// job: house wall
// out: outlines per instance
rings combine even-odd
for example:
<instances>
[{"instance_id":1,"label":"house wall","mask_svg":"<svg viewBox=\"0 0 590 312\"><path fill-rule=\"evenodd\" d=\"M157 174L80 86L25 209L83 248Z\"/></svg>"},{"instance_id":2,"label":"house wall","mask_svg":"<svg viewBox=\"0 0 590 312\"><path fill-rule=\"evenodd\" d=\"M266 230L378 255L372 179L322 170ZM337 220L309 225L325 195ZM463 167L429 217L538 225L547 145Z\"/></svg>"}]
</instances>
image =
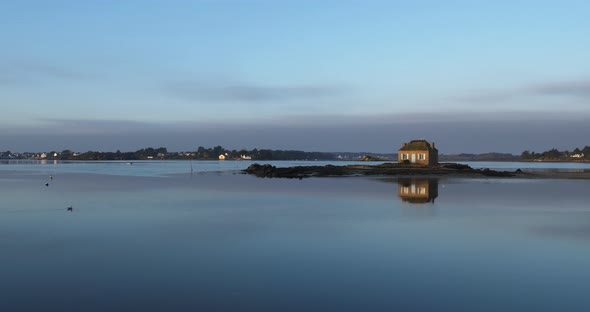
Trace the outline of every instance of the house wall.
<instances>
[{"instance_id":1,"label":"house wall","mask_svg":"<svg viewBox=\"0 0 590 312\"><path fill-rule=\"evenodd\" d=\"M431 155L429 156L430 161L429 165L434 165L438 164L439 160L438 162L438 152L434 152L434 151L430 153Z\"/></svg>"},{"instance_id":2,"label":"house wall","mask_svg":"<svg viewBox=\"0 0 590 312\"><path fill-rule=\"evenodd\" d=\"M433 165L438 163L438 157L437 153L426 150L414 151L409 151L403 150L405 151L398 151L398 161L401 162L405 161L404 154L411 163L412 155L415 155L415 164L426 165ZM423 155L425 159L420 159L419 155Z\"/></svg>"}]
</instances>

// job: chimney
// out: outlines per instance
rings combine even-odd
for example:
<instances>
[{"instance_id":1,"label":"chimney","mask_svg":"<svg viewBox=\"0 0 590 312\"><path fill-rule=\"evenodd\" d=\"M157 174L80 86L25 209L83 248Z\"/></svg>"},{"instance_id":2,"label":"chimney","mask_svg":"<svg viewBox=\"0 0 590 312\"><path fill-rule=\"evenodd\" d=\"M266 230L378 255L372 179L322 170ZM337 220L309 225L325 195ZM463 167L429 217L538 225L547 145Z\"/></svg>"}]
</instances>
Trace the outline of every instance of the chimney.
<instances>
[{"instance_id":1,"label":"chimney","mask_svg":"<svg viewBox=\"0 0 590 312\"><path fill-rule=\"evenodd\" d=\"M433 148L434 149L435 148L435 144L436 143L432 142L430 144L432 149Z\"/></svg>"}]
</instances>

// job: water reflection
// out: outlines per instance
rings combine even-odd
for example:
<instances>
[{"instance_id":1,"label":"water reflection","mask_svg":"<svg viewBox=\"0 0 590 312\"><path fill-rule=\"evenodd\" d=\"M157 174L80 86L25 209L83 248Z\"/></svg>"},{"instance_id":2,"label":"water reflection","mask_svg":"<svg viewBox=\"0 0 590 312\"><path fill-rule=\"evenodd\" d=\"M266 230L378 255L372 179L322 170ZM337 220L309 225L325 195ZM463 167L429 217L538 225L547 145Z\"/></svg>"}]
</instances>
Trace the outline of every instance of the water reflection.
<instances>
[{"instance_id":1,"label":"water reflection","mask_svg":"<svg viewBox=\"0 0 590 312\"><path fill-rule=\"evenodd\" d=\"M434 203L435 200L438 196L438 179L416 178L399 178L397 182L398 182L398 196L402 201L414 204Z\"/></svg>"}]
</instances>

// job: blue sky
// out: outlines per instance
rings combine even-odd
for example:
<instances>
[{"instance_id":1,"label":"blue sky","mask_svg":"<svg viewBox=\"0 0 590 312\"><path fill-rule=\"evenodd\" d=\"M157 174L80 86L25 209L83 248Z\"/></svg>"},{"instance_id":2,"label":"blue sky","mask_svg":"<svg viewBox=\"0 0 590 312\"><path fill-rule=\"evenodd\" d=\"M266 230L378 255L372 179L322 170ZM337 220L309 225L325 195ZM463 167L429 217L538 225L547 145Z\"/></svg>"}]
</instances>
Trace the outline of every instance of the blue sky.
<instances>
[{"instance_id":1,"label":"blue sky","mask_svg":"<svg viewBox=\"0 0 590 312\"><path fill-rule=\"evenodd\" d=\"M585 124L590 118L590 3L584 1L382 1L197 1L1 1L0 11L0 150L72 149L134 149L149 145L162 145L178 150L209 144L221 144L229 148L256 147L354 151L366 150L387 152L408 139L423 137L438 141L442 152L520 151L524 149L569 148L586 144L589 131ZM348 141L340 136L355 137L350 133L365 133L367 137Z\"/></svg>"}]
</instances>

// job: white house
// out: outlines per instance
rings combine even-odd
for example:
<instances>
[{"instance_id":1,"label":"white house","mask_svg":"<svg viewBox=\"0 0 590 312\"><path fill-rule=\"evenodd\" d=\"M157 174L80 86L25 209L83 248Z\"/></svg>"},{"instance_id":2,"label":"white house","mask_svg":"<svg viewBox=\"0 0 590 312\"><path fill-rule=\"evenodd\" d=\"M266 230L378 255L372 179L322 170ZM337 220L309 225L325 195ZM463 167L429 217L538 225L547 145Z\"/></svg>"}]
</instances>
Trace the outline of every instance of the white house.
<instances>
[{"instance_id":1,"label":"white house","mask_svg":"<svg viewBox=\"0 0 590 312\"><path fill-rule=\"evenodd\" d=\"M577 153L579 154L574 154L569 157L573 158L584 158L584 154L582 153Z\"/></svg>"},{"instance_id":2,"label":"white house","mask_svg":"<svg viewBox=\"0 0 590 312\"><path fill-rule=\"evenodd\" d=\"M225 160L226 158L227 157L223 154L222 154L220 155L219 156L219 160Z\"/></svg>"}]
</instances>

